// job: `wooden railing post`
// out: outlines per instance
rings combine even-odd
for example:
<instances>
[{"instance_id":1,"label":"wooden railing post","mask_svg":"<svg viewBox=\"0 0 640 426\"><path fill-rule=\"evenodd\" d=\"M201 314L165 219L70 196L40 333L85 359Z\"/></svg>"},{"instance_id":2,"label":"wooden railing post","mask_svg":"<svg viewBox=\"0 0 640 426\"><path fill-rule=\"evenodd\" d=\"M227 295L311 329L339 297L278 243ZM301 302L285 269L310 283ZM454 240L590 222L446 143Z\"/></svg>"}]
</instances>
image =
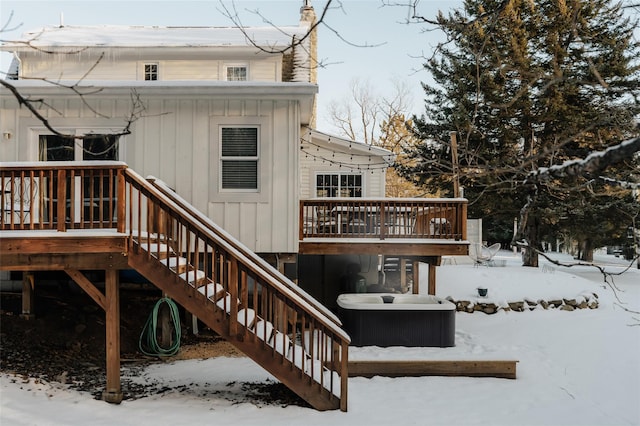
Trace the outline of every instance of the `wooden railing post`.
<instances>
[{"instance_id":1,"label":"wooden railing post","mask_svg":"<svg viewBox=\"0 0 640 426\"><path fill-rule=\"evenodd\" d=\"M380 219L379 217L380 223L380 239L383 240L385 239L386 229L386 221L387 223L386 216L386 207L387 205L383 200L380 205Z\"/></svg>"},{"instance_id":2,"label":"wooden railing post","mask_svg":"<svg viewBox=\"0 0 640 426\"><path fill-rule=\"evenodd\" d=\"M235 337L238 333L238 325L237 321L238 313L238 298L239 294L238 289L239 268L237 259L233 259L233 261L229 262L228 281L229 301L230 305L228 308L230 313L229 316L229 328L230 326L229 334Z\"/></svg>"},{"instance_id":3,"label":"wooden railing post","mask_svg":"<svg viewBox=\"0 0 640 426\"><path fill-rule=\"evenodd\" d=\"M117 208L117 232L122 233L126 232L126 184L124 175L125 171L124 169L119 169L117 172L116 188Z\"/></svg>"},{"instance_id":4,"label":"wooden railing post","mask_svg":"<svg viewBox=\"0 0 640 426\"><path fill-rule=\"evenodd\" d=\"M66 206L67 202L66 191L66 170L60 169L57 174L57 201L58 199L57 208L57 231L62 232L66 232ZM70 206L73 208L73 205Z\"/></svg>"},{"instance_id":5,"label":"wooden railing post","mask_svg":"<svg viewBox=\"0 0 640 426\"><path fill-rule=\"evenodd\" d=\"M458 210L459 210L460 218L460 230L461 240L466 241L467 239L467 204L465 203L461 203Z\"/></svg>"},{"instance_id":6,"label":"wooden railing post","mask_svg":"<svg viewBox=\"0 0 640 426\"><path fill-rule=\"evenodd\" d=\"M347 409L348 376L348 350L349 346L345 341L341 341L340 371L340 376L341 380L340 387L340 410L346 413Z\"/></svg>"},{"instance_id":7,"label":"wooden railing post","mask_svg":"<svg viewBox=\"0 0 640 426\"><path fill-rule=\"evenodd\" d=\"M305 207L303 202L299 202L299 240L303 240L305 236L304 233L305 232L304 225L304 217Z\"/></svg>"}]
</instances>

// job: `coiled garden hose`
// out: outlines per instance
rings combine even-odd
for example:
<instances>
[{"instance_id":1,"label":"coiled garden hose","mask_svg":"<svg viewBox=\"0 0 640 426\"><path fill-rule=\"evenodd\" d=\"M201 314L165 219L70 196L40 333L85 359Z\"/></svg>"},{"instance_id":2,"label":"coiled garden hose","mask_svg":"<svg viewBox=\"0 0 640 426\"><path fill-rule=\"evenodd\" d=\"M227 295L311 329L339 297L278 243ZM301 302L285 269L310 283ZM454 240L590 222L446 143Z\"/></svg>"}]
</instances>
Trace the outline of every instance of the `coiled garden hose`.
<instances>
[{"instance_id":1,"label":"coiled garden hose","mask_svg":"<svg viewBox=\"0 0 640 426\"><path fill-rule=\"evenodd\" d=\"M141 333L139 340L139 347L141 352L149 356L173 356L180 350L181 331L180 318L177 305L169 298L163 296L155 305ZM158 313L163 303L166 303L169 308L173 327L172 339L172 343L170 347L166 348L161 347L158 341Z\"/></svg>"}]
</instances>

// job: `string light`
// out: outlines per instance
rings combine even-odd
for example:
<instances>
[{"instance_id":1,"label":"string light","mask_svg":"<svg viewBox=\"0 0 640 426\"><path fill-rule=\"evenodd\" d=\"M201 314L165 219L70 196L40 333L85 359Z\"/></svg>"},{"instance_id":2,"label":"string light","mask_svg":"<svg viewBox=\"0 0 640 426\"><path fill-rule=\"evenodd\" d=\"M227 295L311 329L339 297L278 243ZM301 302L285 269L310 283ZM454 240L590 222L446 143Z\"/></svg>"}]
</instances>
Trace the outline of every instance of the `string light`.
<instances>
[{"instance_id":1,"label":"string light","mask_svg":"<svg viewBox=\"0 0 640 426\"><path fill-rule=\"evenodd\" d=\"M394 157L391 155L383 155L380 157L381 161L375 161L371 154L372 148L369 144L367 147L368 154L361 154L352 151L348 152L327 148L326 146L315 143L308 139L301 137L301 151L305 154L305 158L313 158L314 163L321 159L322 164L330 164L336 166L341 169L347 169L353 171L360 171L367 170L373 172L376 170L384 170L394 165ZM349 154L350 162L344 161L340 161L336 154L341 155ZM352 142L349 142L349 150L352 150L353 146ZM309 151L312 147L316 147L313 152ZM326 153L322 155L320 147ZM331 143L331 138L328 138L328 142ZM354 157L357 162L354 164ZM360 163L357 159L361 159Z\"/></svg>"},{"instance_id":2,"label":"string light","mask_svg":"<svg viewBox=\"0 0 640 426\"><path fill-rule=\"evenodd\" d=\"M388 168L394 165L384 160L384 157L382 162L373 162L369 157L369 163L352 163L329 158L306 151L303 146L303 151L307 159L308 158L313 158L313 162L321 160L323 165L327 163L334 165L339 166L339 168L343 168L351 170L383 170Z\"/></svg>"}]
</instances>

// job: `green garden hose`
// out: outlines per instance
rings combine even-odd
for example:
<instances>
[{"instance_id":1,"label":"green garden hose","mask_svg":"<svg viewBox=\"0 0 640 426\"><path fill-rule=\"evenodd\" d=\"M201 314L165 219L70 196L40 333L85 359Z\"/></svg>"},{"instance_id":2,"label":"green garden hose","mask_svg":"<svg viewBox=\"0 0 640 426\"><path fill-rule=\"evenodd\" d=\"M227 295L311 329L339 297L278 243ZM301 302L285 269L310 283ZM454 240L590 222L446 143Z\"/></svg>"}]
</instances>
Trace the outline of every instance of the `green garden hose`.
<instances>
[{"instance_id":1,"label":"green garden hose","mask_svg":"<svg viewBox=\"0 0 640 426\"><path fill-rule=\"evenodd\" d=\"M179 350L180 346L181 332L180 318L177 305L169 298L163 296L155 305L143 329L139 339L139 347L141 352L149 356L174 356ZM162 348L158 342L158 313L163 303L167 304L169 308L173 326L172 345L168 348Z\"/></svg>"}]
</instances>

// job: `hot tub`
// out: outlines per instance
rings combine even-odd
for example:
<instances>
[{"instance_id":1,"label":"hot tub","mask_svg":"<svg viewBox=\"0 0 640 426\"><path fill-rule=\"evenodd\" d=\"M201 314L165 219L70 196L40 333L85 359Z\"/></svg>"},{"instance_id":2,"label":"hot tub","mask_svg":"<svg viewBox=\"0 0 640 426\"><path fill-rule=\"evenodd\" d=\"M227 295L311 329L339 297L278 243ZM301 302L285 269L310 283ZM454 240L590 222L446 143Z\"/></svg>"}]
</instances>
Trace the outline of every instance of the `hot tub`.
<instances>
[{"instance_id":1,"label":"hot tub","mask_svg":"<svg viewBox=\"0 0 640 426\"><path fill-rule=\"evenodd\" d=\"M370 346L449 347L454 346L456 305L448 301L428 295L375 293L360 293L358 294L340 294L337 300L339 315L347 332L351 338L351 344L355 346Z\"/></svg>"}]
</instances>

